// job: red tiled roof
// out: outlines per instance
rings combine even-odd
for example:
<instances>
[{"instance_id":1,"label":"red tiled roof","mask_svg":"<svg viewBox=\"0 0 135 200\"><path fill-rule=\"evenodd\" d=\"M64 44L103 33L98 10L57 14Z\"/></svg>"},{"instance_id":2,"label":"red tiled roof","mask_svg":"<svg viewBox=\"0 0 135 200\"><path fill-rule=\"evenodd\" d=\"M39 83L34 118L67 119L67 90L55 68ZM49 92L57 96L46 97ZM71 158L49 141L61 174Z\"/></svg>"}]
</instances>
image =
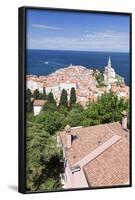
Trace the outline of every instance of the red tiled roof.
<instances>
[{"instance_id":1,"label":"red tiled roof","mask_svg":"<svg viewBox=\"0 0 135 200\"><path fill-rule=\"evenodd\" d=\"M36 106L42 106L48 101L44 100L34 100L34 101L33 105Z\"/></svg>"},{"instance_id":2,"label":"red tiled roof","mask_svg":"<svg viewBox=\"0 0 135 200\"><path fill-rule=\"evenodd\" d=\"M60 132L60 137L65 150L65 155L70 167L74 166L77 162L78 163L86 157L93 151L100 146L106 142L115 135L117 135L121 137L121 139L110 147L108 148L102 153L97 157L90 162L87 163L83 168L87 179L93 187L94 186L103 186L101 185L107 186L112 184L117 185L118 183L118 185L126 183L129 179L129 141L128 136L129 138L129 132L125 130L123 130L121 125L118 121L114 123L104 124L100 125L82 128L71 129L71 134L76 137L76 139L72 141L72 145L71 148L67 149L66 146L66 134L68 134L64 131Z\"/></svg>"},{"instance_id":3,"label":"red tiled roof","mask_svg":"<svg viewBox=\"0 0 135 200\"><path fill-rule=\"evenodd\" d=\"M127 142L126 143L124 139L121 139L97 157L97 158L90 162L85 166L84 167L85 174L87 178L87 180L90 186L112 186L125 184L128 182L129 178L129 173L130 175L129 168L129 146Z\"/></svg>"}]
</instances>

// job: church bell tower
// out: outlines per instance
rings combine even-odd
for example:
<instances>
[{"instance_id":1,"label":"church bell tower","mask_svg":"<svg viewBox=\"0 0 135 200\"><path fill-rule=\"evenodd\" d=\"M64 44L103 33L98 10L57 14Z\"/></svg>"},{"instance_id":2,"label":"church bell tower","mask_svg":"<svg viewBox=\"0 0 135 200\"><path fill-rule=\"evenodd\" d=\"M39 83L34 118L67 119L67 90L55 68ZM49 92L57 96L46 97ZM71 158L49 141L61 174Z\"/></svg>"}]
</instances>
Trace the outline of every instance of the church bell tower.
<instances>
[{"instance_id":1,"label":"church bell tower","mask_svg":"<svg viewBox=\"0 0 135 200\"><path fill-rule=\"evenodd\" d=\"M111 58L109 56L108 63L108 69L111 69Z\"/></svg>"}]
</instances>

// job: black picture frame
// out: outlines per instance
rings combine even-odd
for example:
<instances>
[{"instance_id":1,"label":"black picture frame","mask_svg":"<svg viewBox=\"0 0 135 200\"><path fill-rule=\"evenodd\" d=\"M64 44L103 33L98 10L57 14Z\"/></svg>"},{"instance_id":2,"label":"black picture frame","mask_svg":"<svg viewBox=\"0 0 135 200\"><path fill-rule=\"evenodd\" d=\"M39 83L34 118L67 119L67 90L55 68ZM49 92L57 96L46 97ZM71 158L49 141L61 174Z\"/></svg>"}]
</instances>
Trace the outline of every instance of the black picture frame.
<instances>
[{"instance_id":1,"label":"black picture frame","mask_svg":"<svg viewBox=\"0 0 135 200\"><path fill-rule=\"evenodd\" d=\"M23 194L36 193L56 192L71 191L84 190L99 189L118 188L131 187L132 185L132 13L120 12L101 11L85 10L81 10L60 8L38 7L31 7L25 6L19 8L19 25L18 23L19 31L19 42L18 40L19 46L19 71L18 78L19 76L18 83L19 83L18 88L19 111L19 115L18 113L19 118L18 123L19 123L18 138L18 191ZM92 13L99 13L115 15L125 15L129 16L130 20L130 42L129 40L130 46L130 77L130 106L131 104L130 113L130 121L131 127L130 132L131 130L130 137L130 164L129 162L130 168L130 179L129 184L125 185L114 186L96 187L89 188L69 189L59 190L49 191L45 191L41 192L37 191L31 191L33 192L26 191L26 108L25 101L26 93L25 95L26 83L26 77L25 79L26 71L26 13L28 9L38 10L42 10L61 11L69 12Z\"/></svg>"}]
</instances>

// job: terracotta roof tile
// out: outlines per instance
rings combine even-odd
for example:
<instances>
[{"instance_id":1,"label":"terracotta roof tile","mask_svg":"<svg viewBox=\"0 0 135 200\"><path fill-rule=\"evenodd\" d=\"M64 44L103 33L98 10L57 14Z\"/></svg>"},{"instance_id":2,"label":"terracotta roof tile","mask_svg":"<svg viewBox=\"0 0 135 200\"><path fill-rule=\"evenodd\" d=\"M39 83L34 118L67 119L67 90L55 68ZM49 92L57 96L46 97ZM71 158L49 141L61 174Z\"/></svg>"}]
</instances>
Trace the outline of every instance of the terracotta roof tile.
<instances>
[{"instance_id":1,"label":"terracotta roof tile","mask_svg":"<svg viewBox=\"0 0 135 200\"><path fill-rule=\"evenodd\" d=\"M34 101L33 105L36 106L42 106L48 101L44 100L34 100Z\"/></svg>"},{"instance_id":2,"label":"terracotta roof tile","mask_svg":"<svg viewBox=\"0 0 135 200\"><path fill-rule=\"evenodd\" d=\"M73 167L77 163L78 163L86 157L86 158L90 157L88 155L96 149L104 144L116 135L120 136L122 138L90 162L88 162L83 168L87 179L92 186L99 186L117 185L123 184L127 182L129 177L129 131L123 130L121 125L118 121L113 123L105 124L88 127L82 128L77 128L71 129L72 136L76 136L72 143L71 148L67 149L66 146L66 137L67 133L64 131L59 133L60 135L61 141L65 150L65 155L70 167Z\"/></svg>"},{"instance_id":3,"label":"terracotta roof tile","mask_svg":"<svg viewBox=\"0 0 135 200\"><path fill-rule=\"evenodd\" d=\"M113 145L108 149L101 154L95 159L87 164L84 168L85 174L89 183L90 186L110 186L126 184L129 180L129 173L130 175L129 168L129 147L128 142L127 144L123 138Z\"/></svg>"},{"instance_id":4,"label":"terracotta roof tile","mask_svg":"<svg viewBox=\"0 0 135 200\"><path fill-rule=\"evenodd\" d=\"M125 135L125 131L122 131L120 128L121 125L117 122L116 123L99 125L95 126L87 127L79 129L75 129L71 131L72 135L76 135L78 139L72 142L72 148L67 151L66 152L69 162L70 165L72 165L83 158L85 156L94 149L100 144L104 143L107 140L113 135L116 134L121 135L123 132ZM66 147L66 132L64 131L60 133L63 145ZM114 132L111 131L111 126L112 127L113 127ZM108 125L110 128L107 128ZM119 132L121 133L118 133Z\"/></svg>"}]
</instances>

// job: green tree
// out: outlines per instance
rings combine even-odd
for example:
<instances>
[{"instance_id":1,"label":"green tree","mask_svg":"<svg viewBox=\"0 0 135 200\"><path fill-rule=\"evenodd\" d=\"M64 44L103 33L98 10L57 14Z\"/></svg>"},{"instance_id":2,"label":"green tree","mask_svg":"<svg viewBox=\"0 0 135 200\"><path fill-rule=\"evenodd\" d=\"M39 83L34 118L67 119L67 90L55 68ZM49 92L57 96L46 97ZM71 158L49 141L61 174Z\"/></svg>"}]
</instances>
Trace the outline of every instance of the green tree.
<instances>
[{"instance_id":1,"label":"green tree","mask_svg":"<svg viewBox=\"0 0 135 200\"><path fill-rule=\"evenodd\" d=\"M27 99L26 102L26 109L28 113L33 112L33 101L32 103L31 99Z\"/></svg>"},{"instance_id":2,"label":"green tree","mask_svg":"<svg viewBox=\"0 0 135 200\"><path fill-rule=\"evenodd\" d=\"M47 112L53 112L57 111L57 108L56 103L51 103L47 101L44 105L42 109L42 111L47 111L45 112L49 111Z\"/></svg>"},{"instance_id":3,"label":"green tree","mask_svg":"<svg viewBox=\"0 0 135 200\"><path fill-rule=\"evenodd\" d=\"M67 92L65 89L63 89L61 95L59 105L60 106L68 107L68 103Z\"/></svg>"},{"instance_id":4,"label":"green tree","mask_svg":"<svg viewBox=\"0 0 135 200\"><path fill-rule=\"evenodd\" d=\"M71 88L70 98L69 105L71 108L72 106L72 105L76 103L77 98L76 97L76 93L75 88Z\"/></svg>"},{"instance_id":5,"label":"green tree","mask_svg":"<svg viewBox=\"0 0 135 200\"><path fill-rule=\"evenodd\" d=\"M82 113L78 113L73 111L70 111L67 117L65 118L64 123L67 124L68 124L72 127L81 126L82 124L83 119L84 121L84 117Z\"/></svg>"},{"instance_id":6,"label":"green tree","mask_svg":"<svg viewBox=\"0 0 135 200\"><path fill-rule=\"evenodd\" d=\"M84 119L82 123L83 126L95 125L100 124L113 122L117 121L121 121L122 117L122 111L124 110L128 111L128 101L124 100L123 98L119 99L118 99L117 95L112 92L111 92L103 94L101 97L98 98L96 102L94 102L90 103L87 107L87 109L85 109L83 113L84 115Z\"/></svg>"},{"instance_id":7,"label":"green tree","mask_svg":"<svg viewBox=\"0 0 135 200\"><path fill-rule=\"evenodd\" d=\"M56 138L45 131L43 126L33 121L27 121L27 127L26 144L27 142L26 148L27 154L26 162L27 160L26 173L26 187L28 191L34 191L51 190L55 189L60 188L62 187L61 182L60 174L63 173L64 169L64 165L62 153L61 149L57 147Z\"/></svg>"},{"instance_id":8,"label":"green tree","mask_svg":"<svg viewBox=\"0 0 135 200\"><path fill-rule=\"evenodd\" d=\"M104 81L104 79L103 72L97 72L99 73L95 73L95 77L97 81L98 85L98 87L104 87L105 86Z\"/></svg>"},{"instance_id":9,"label":"green tree","mask_svg":"<svg viewBox=\"0 0 135 200\"><path fill-rule=\"evenodd\" d=\"M28 89L26 89L26 99L31 99L33 96L31 91L28 87Z\"/></svg>"},{"instance_id":10,"label":"green tree","mask_svg":"<svg viewBox=\"0 0 135 200\"><path fill-rule=\"evenodd\" d=\"M33 106L32 97L32 93L30 89L27 89L26 92L26 109L28 113L33 111Z\"/></svg>"},{"instance_id":11,"label":"green tree","mask_svg":"<svg viewBox=\"0 0 135 200\"><path fill-rule=\"evenodd\" d=\"M47 99L49 103L56 105L56 103L54 99L53 93L51 92L47 95Z\"/></svg>"},{"instance_id":12,"label":"green tree","mask_svg":"<svg viewBox=\"0 0 135 200\"><path fill-rule=\"evenodd\" d=\"M83 111L84 119L82 122L83 127L84 126L88 126L100 124L100 117L98 111L99 111L99 107L98 103L94 102L95 103L90 103L90 105L88 105L87 109Z\"/></svg>"},{"instance_id":13,"label":"green tree","mask_svg":"<svg viewBox=\"0 0 135 200\"><path fill-rule=\"evenodd\" d=\"M126 101L125 100L121 98L122 99L118 99L117 95L112 92L108 92L110 93L107 93L101 96L96 103L97 103L98 115L100 117L101 123L107 123L117 121L121 121L122 116L121 112L124 110L127 110L128 106Z\"/></svg>"},{"instance_id":14,"label":"green tree","mask_svg":"<svg viewBox=\"0 0 135 200\"><path fill-rule=\"evenodd\" d=\"M36 100L39 99L40 93L38 89L36 89L33 93L34 100L35 98Z\"/></svg>"},{"instance_id":15,"label":"green tree","mask_svg":"<svg viewBox=\"0 0 135 200\"><path fill-rule=\"evenodd\" d=\"M42 93L39 93L39 95L38 99L43 100L44 98Z\"/></svg>"},{"instance_id":16,"label":"green tree","mask_svg":"<svg viewBox=\"0 0 135 200\"><path fill-rule=\"evenodd\" d=\"M60 130L63 124L64 115L59 113L60 112L57 111L53 112L46 112L45 114L44 127L47 132L51 135L55 134L56 132L56 131Z\"/></svg>"},{"instance_id":17,"label":"green tree","mask_svg":"<svg viewBox=\"0 0 135 200\"><path fill-rule=\"evenodd\" d=\"M47 97L45 87L43 87L43 98L45 101Z\"/></svg>"}]
</instances>

